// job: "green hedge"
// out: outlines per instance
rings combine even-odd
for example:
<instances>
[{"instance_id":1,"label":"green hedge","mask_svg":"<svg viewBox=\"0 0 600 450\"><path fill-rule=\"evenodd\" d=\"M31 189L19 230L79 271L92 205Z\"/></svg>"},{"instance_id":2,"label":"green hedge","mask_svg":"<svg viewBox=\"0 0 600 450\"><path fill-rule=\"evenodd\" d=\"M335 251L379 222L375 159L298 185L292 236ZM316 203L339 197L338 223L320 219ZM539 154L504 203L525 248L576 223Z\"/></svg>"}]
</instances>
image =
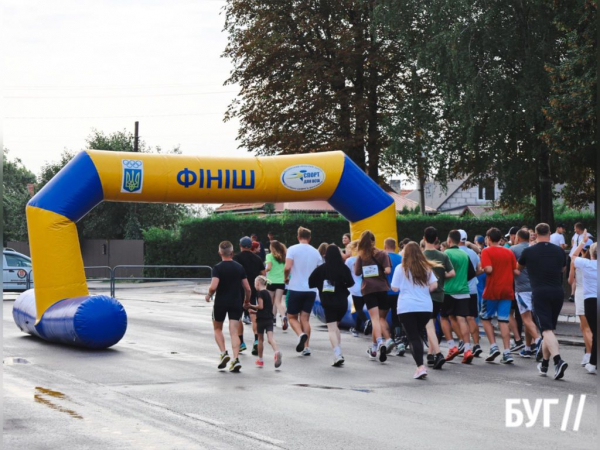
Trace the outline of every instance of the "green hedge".
<instances>
[{"instance_id":1,"label":"green hedge","mask_svg":"<svg viewBox=\"0 0 600 450\"><path fill-rule=\"evenodd\" d=\"M230 240L237 250L237 244L242 236L257 234L262 242L267 241L267 232L272 231L277 239L289 246L297 243L296 234L297 228L301 225L311 229L313 237L312 242L316 247L320 242L341 243L341 236L349 230L348 222L339 216L324 215L320 216L296 215L282 215L265 217L230 215L214 215L200 219L189 219L181 222L177 232L153 228L144 232L146 264L201 265L214 265L220 260L217 252L219 241ZM535 226L533 220L527 220L519 215L505 215L482 218L463 218L447 215L428 216L410 215L398 215L397 220L399 240L407 237L414 240L420 240L426 226L435 226L444 238L451 229L461 228L466 230L471 240L476 234L484 234L491 227L498 227L502 232L507 232L511 226ZM590 232L597 236L593 214L576 214L568 213L556 217L556 223L564 222L567 227L567 235L570 237L573 224L579 221L585 224ZM175 272L169 271L170 276L175 276Z\"/></svg>"}]
</instances>

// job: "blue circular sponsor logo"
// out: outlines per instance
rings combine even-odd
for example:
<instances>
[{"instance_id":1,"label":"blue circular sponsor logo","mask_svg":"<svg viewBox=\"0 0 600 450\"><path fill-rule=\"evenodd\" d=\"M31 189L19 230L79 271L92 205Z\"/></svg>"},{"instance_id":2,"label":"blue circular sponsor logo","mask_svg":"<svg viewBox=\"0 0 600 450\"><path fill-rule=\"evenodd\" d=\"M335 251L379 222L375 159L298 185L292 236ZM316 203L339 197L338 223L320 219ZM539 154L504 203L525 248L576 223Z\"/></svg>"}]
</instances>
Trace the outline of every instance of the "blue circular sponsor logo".
<instances>
[{"instance_id":1,"label":"blue circular sponsor logo","mask_svg":"<svg viewBox=\"0 0 600 450\"><path fill-rule=\"evenodd\" d=\"M286 168L282 173L281 178L282 184L287 188L296 191L301 191L313 189L321 185L325 180L325 173L321 168L311 165L297 165Z\"/></svg>"}]
</instances>

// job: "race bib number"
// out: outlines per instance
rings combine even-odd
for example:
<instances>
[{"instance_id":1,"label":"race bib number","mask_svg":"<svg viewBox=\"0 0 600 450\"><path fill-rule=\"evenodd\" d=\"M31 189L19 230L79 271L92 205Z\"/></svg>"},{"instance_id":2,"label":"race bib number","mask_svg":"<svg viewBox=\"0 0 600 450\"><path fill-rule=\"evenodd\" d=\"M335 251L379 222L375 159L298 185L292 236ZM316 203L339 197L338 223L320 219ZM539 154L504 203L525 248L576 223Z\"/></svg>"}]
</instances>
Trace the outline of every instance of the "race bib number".
<instances>
[{"instance_id":1,"label":"race bib number","mask_svg":"<svg viewBox=\"0 0 600 450\"><path fill-rule=\"evenodd\" d=\"M324 280L322 292L334 292L335 290L335 286L331 284L328 280Z\"/></svg>"},{"instance_id":2,"label":"race bib number","mask_svg":"<svg viewBox=\"0 0 600 450\"><path fill-rule=\"evenodd\" d=\"M366 278L375 277L379 276L379 269L377 265L371 265L367 266L363 266L363 277Z\"/></svg>"}]
</instances>

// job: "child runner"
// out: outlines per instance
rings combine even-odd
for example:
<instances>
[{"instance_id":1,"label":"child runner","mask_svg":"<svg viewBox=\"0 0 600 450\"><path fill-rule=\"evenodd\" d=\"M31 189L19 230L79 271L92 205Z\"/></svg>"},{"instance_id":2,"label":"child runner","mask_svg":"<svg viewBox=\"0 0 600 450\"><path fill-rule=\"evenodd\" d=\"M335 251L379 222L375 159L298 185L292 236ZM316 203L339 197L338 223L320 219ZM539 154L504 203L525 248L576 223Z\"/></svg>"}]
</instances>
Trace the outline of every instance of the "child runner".
<instances>
[{"instance_id":1,"label":"child runner","mask_svg":"<svg viewBox=\"0 0 600 450\"><path fill-rule=\"evenodd\" d=\"M240 341L238 333L238 328L243 312L244 305L249 305L251 291L244 268L238 263L232 260L233 252L233 244L228 241L224 241L219 244L219 251L222 261L213 267L211 284L205 298L207 302L211 302L212 296L216 293L213 309L213 323L215 339L221 352L218 369L224 369L230 360L225 344L225 339L223 333L223 323L227 315L229 319L229 328L234 360L230 363L229 372L240 372L241 366L238 357L239 353ZM242 292L245 292L245 299L242 299Z\"/></svg>"},{"instance_id":2,"label":"child runner","mask_svg":"<svg viewBox=\"0 0 600 450\"><path fill-rule=\"evenodd\" d=\"M264 341L264 333L266 332L268 341L274 352L275 368L279 368L283 359L273 335L273 305L271 296L267 289L268 281L266 277L262 276L258 276L255 280L255 287L257 294L257 305L248 304L248 308L251 314L256 314L256 319L258 339L258 358L255 363L257 367L262 368L264 365L263 359Z\"/></svg>"},{"instance_id":3,"label":"child runner","mask_svg":"<svg viewBox=\"0 0 600 450\"><path fill-rule=\"evenodd\" d=\"M437 279L432 269L438 267L443 267L438 263L427 259L416 242L410 242L404 246L403 260L394 272L392 282L392 289L400 292L398 300L397 312L399 320L402 324L407 334L417 368L413 378L418 379L424 379L427 375L427 370L423 363L423 346L422 335L431 317L433 306L430 293L437 289Z\"/></svg>"},{"instance_id":4,"label":"child runner","mask_svg":"<svg viewBox=\"0 0 600 450\"><path fill-rule=\"evenodd\" d=\"M387 254L375 247L375 237L371 231L365 230L362 234L358 246L358 255L354 269L354 274L363 276L361 291L372 321L373 343L371 347L367 349L367 353L371 359L375 359L378 355L379 362L384 362L388 359L385 344L382 337L381 328L379 317L379 310L389 310L387 295L389 288L389 284L386 276L391 272L390 265L390 260Z\"/></svg>"},{"instance_id":5,"label":"child runner","mask_svg":"<svg viewBox=\"0 0 600 450\"><path fill-rule=\"evenodd\" d=\"M351 271L355 284L351 287L349 289L351 295L356 315L356 327L351 328L350 331L354 337L359 337L359 330L363 330L364 334L368 335L370 331L370 321L367 317L364 311L365 302L364 301L361 290L362 280L362 275L357 276L354 272L354 265L357 259L356 254L358 245L358 241L356 240L347 245L347 253L352 255L346 259L345 264Z\"/></svg>"},{"instance_id":6,"label":"child runner","mask_svg":"<svg viewBox=\"0 0 600 450\"><path fill-rule=\"evenodd\" d=\"M354 285L355 283L349 268L345 265L339 248L336 245L332 244L327 247L324 264L317 267L311 274L309 278L309 287L318 289L325 316L329 336L334 355L333 367L339 367L344 363L344 359L341 348L341 337L338 325L348 311L348 299L349 293L348 288Z\"/></svg>"},{"instance_id":7,"label":"child runner","mask_svg":"<svg viewBox=\"0 0 600 450\"><path fill-rule=\"evenodd\" d=\"M274 304L273 314L274 312L273 324L276 320L275 313L279 311L282 323L282 330L287 330L288 326L288 320L286 314L286 308L282 300L285 288L284 279L284 271L286 254L287 250L285 245L276 240L270 241L270 253L266 255L266 270L269 283L267 288L270 294Z\"/></svg>"}]
</instances>

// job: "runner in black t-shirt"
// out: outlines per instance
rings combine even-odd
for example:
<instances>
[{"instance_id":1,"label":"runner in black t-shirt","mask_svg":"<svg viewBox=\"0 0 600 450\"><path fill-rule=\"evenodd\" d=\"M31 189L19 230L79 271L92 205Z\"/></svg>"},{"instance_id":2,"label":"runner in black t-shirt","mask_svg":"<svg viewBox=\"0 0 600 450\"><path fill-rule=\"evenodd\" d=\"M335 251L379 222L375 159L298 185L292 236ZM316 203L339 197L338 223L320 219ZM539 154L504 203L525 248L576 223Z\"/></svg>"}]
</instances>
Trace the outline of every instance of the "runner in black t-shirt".
<instances>
[{"instance_id":1,"label":"runner in black t-shirt","mask_svg":"<svg viewBox=\"0 0 600 450\"><path fill-rule=\"evenodd\" d=\"M543 360L537 367L541 375L546 376L548 370L550 357L552 357L555 365L554 379L561 379L569 365L560 358L558 341L553 332L556 328L558 317L562 308L564 299L564 293L562 285L563 275L566 265L566 256L564 250L550 242L550 226L544 223L536 225L537 244L523 250L518 262L520 270L526 267L528 272L532 289L532 300L533 312L542 334L542 340L539 345L542 349Z\"/></svg>"},{"instance_id":2,"label":"runner in black t-shirt","mask_svg":"<svg viewBox=\"0 0 600 450\"><path fill-rule=\"evenodd\" d=\"M229 319L229 328L234 359L231 363L229 368L230 372L239 372L241 365L238 358L240 343L238 334L238 329L244 306L249 304L251 290L243 267L238 263L232 260L233 246L229 241L224 241L219 244L219 251L222 261L213 268L211 284L205 298L207 302L211 302L212 296L216 293L213 309L213 323L215 338L221 352L218 368L223 370L230 359L225 346L225 339L223 333L223 323L227 315ZM242 296L242 289L245 294Z\"/></svg>"},{"instance_id":3,"label":"runner in black t-shirt","mask_svg":"<svg viewBox=\"0 0 600 450\"><path fill-rule=\"evenodd\" d=\"M257 292L257 305L250 304L248 307L252 315L256 315L256 322L258 337L258 346L257 350L258 358L255 363L257 367L263 367L264 333L266 332L268 341L274 351L275 369L281 365L282 356L273 335L273 305L271 297L269 293L266 289L268 281L265 276L259 275L255 280L255 288Z\"/></svg>"},{"instance_id":4,"label":"runner in black t-shirt","mask_svg":"<svg viewBox=\"0 0 600 450\"><path fill-rule=\"evenodd\" d=\"M251 250L252 246L252 240L248 237L244 237L240 239L240 252L232 258L232 259L242 265L245 271L251 290L251 304L256 304L256 290L254 284L256 277L260 275L265 275L265 269L264 264L260 258ZM254 342L252 352L253 356L258 354L258 339L255 319L252 322L252 327L254 334ZM243 337L243 323L240 321L239 328L239 334L241 342L242 342L240 352L246 349Z\"/></svg>"}]
</instances>

